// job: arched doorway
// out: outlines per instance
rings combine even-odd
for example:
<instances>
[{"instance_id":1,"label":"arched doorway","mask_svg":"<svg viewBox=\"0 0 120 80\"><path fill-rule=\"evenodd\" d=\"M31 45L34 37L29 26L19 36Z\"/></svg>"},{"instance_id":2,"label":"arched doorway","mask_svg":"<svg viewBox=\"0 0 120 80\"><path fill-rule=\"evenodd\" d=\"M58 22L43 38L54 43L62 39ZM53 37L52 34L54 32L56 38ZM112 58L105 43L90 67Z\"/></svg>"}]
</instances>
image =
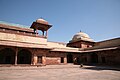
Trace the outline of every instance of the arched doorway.
<instances>
[{"instance_id":1,"label":"arched doorway","mask_svg":"<svg viewBox=\"0 0 120 80\"><path fill-rule=\"evenodd\" d=\"M17 63L20 64L31 64L31 55L32 55L30 51L26 49L23 49L18 52L18 57L17 55L18 59L17 57Z\"/></svg>"},{"instance_id":2,"label":"arched doorway","mask_svg":"<svg viewBox=\"0 0 120 80\"><path fill-rule=\"evenodd\" d=\"M77 61L78 66L80 63L80 58L78 56L77 59L76 58Z\"/></svg>"},{"instance_id":3,"label":"arched doorway","mask_svg":"<svg viewBox=\"0 0 120 80\"><path fill-rule=\"evenodd\" d=\"M92 53L91 58L91 62L94 63L98 63L98 55L96 53Z\"/></svg>"},{"instance_id":4,"label":"arched doorway","mask_svg":"<svg viewBox=\"0 0 120 80\"><path fill-rule=\"evenodd\" d=\"M105 57L101 57L102 63L106 63L106 58Z\"/></svg>"},{"instance_id":5,"label":"arched doorway","mask_svg":"<svg viewBox=\"0 0 120 80\"><path fill-rule=\"evenodd\" d=\"M70 52L67 56L67 63L73 63L73 56Z\"/></svg>"},{"instance_id":6,"label":"arched doorway","mask_svg":"<svg viewBox=\"0 0 120 80\"><path fill-rule=\"evenodd\" d=\"M14 64L15 62L15 51L10 48L6 48L1 50L0 51L0 64Z\"/></svg>"},{"instance_id":7,"label":"arched doorway","mask_svg":"<svg viewBox=\"0 0 120 80\"><path fill-rule=\"evenodd\" d=\"M75 57L74 60L74 64L79 65L80 63L80 58L79 57Z\"/></svg>"}]
</instances>

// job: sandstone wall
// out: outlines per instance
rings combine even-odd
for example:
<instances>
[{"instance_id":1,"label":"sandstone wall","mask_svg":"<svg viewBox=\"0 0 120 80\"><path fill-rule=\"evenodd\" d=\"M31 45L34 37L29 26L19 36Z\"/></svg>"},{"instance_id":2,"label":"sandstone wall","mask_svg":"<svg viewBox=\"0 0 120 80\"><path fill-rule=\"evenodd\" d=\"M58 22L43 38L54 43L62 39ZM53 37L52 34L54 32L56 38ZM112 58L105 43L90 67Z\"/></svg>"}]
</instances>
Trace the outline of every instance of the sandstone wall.
<instances>
[{"instance_id":1,"label":"sandstone wall","mask_svg":"<svg viewBox=\"0 0 120 80\"><path fill-rule=\"evenodd\" d=\"M27 36L23 35L16 34L6 33L0 32L0 40L5 40L14 41L23 42L30 43L43 44L47 44L47 39L38 37Z\"/></svg>"},{"instance_id":2,"label":"sandstone wall","mask_svg":"<svg viewBox=\"0 0 120 80\"><path fill-rule=\"evenodd\" d=\"M62 63L66 64L67 62L67 58L66 60L67 56L66 58L66 53L54 52L49 52L51 53L47 53L46 56L46 64L61 64L61 57L64 58L64 62Z\"/></svg>"}]
</instances>

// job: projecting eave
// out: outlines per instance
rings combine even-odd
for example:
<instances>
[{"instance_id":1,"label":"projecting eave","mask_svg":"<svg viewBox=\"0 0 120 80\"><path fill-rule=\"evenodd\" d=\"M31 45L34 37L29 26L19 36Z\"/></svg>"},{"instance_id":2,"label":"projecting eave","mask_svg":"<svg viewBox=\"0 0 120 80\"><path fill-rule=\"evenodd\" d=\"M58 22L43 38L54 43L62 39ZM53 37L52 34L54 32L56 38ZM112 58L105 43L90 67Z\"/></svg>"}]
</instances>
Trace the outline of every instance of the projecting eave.
<instances>
[{"instance_id":1,"label":"projecting eave","mask_svg":"<svg viewBox=\"0 0 120 80\"><path fill-rule=\"evenodd\" d=\"M69 52L76 53L80 53L81 51L80 52L78 48L53 48L53 49L49 51L52 51L57 52L55 51L60 52Z\"/></svg>"},{"instance_id":2,"label":"projecting eave","mask_svg":"<svg viewBox=\"0 0 120 80\"><path fill-rule=\"evenodd\" d=\"M74 40L76 41L70 40L69 43L73 43L82 41L91 43L95 43L95 41L94 41L90 40L92 41L84 40Z\"/></svg>"},{"instance_id":3,"label":"projecting eave","mask_svg":"<svg viewBox=\"0 0 120 80\"><path fill-rule=\"evenodd\" d=\"M120 47L111 47L109 48L104 48L98 49L88 50L80 51L83 53L95 52L102 51L111 50L120 49Z\"/></svg>"},{"instance_id":4,"label":"projecting eave","mask_svg":"<svg viewBox=\"0 0 120 80\"><path fill-rule=\"evenodd\" d=\"M52 48L44 44L40 44L32 43L22 42L14 41L4 40L0 40L0 45L2 46L6 46L17 47L30 48L35 48L48 49L52 49Z\"/></svg>"},{"instance_id":5,"label":"projecting eave","mask_svg":"<svg viewBox=\"0 0 120 80\"><path fill-rule=\"evenodd\" d=\"M44 31L47 31L50 27L51 29L52 25L39 23L35 22L33 22L30 28L36 29Z\"/></svg>"}]
</instances>

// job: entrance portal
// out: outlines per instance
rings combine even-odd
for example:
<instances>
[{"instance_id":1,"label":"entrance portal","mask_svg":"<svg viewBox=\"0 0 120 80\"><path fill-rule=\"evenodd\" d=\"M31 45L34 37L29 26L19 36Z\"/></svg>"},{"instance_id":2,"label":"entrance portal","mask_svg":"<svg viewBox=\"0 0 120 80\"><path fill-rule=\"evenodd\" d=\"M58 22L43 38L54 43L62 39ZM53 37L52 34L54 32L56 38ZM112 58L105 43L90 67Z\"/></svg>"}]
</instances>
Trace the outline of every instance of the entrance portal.
<instances>
[{"instance_id":1,"label":"entrance portal","mask_svg":"<svg viewBox=\"0 0 120 80\"><path fill-rule=\"evenodd\" d=\"M94 52L91 56L91 62L94 63L98 63L98 55L95 53Z\"/></svg>"},{"instance_id":2,"label":"entrance portal","mask_svg":"<svg viewBox=\"0 0 120 80\"><path fill-rule=\"evenodd\" d=\"M42 56L38 56L38 58L37 63L43 64L42 63Z\"/></svg>"},{"instance_id":3,"label":"entrance portal","mask_svg":"<svg viewBox=\"0 0 120 80\"><path fill-rule=\"evenodd\" d=\"M72 54L68 54L67 57L67 63L73 63L73 55Z\"/></svg>"},{"instance_id":4,"label":"entrance portal","mask_svg":"<svg viewBox=\"0 0 120 80\"><path fill-rule=\"evenodd\" d=\"M14 64L15 62L15 51L13 51L13 50L9 48L5 48L5 49L0 50L0 64Z\"/></svg>"},{"instance_id":5,"label":"entrance portal","mask_svg":"<svg viewBox=\"0 0 120 80\"><path fill-rule=\"evenodd\" d=\"M64 63L64 57L61 57L61 63Z\"/></svg>"},{"instance_id":6,"label":"entrance portal","mask_svg":"<svg viewBox=\"0 0 120 80\"><path fill-rule=\"evenodd\" d=\"M32 56L31 52L25 49L23 49L19 51L18 54L18 58L17 63L20 64L31 64L31 54Z\"/></svg>"},{"instance_id":7,"label":"entrance portal","mask_svg":"<svg viewBox=\"0 0 120 80\"><path fill-rule=\"evenodd\" d=\"M80 63L80 59L81 58L77 57L76 61L79 66Z\"/></svg>"},{"instance_id":8,"label":"entrance portal","mask_svg":"<svg viewBox=\"0 0 120 80\"><path fill-rule=\"evenodd\" d=\"M102 63L106 63L106 61L105 57L101 57Z\"/></svg>"}]
</instances>

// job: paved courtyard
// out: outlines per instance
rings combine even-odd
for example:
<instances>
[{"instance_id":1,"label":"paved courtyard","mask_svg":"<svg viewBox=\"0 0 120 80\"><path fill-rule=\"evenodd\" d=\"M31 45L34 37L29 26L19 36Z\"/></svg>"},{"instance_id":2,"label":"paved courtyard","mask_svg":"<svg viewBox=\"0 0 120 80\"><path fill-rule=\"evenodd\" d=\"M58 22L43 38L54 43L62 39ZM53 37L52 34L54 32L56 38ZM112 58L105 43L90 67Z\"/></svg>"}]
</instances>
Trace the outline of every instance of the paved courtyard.
<instances>
[{"instance_id":1,"label":"paved courtyard","mask_svg":"<svg viewBox=\"0 0 120 80\"><path fill-rule=\"evenodd\" d=\"M17 66L9 67L0 67L0 80L120 80L120 72L119 68L107 67L89 66L85 66L82 68L79 67L79 65L75 65L69 64L67 65L49 65L42 67L34 67L36 66L28 67L21 67Z\"/></svg>"}]
</instances>

